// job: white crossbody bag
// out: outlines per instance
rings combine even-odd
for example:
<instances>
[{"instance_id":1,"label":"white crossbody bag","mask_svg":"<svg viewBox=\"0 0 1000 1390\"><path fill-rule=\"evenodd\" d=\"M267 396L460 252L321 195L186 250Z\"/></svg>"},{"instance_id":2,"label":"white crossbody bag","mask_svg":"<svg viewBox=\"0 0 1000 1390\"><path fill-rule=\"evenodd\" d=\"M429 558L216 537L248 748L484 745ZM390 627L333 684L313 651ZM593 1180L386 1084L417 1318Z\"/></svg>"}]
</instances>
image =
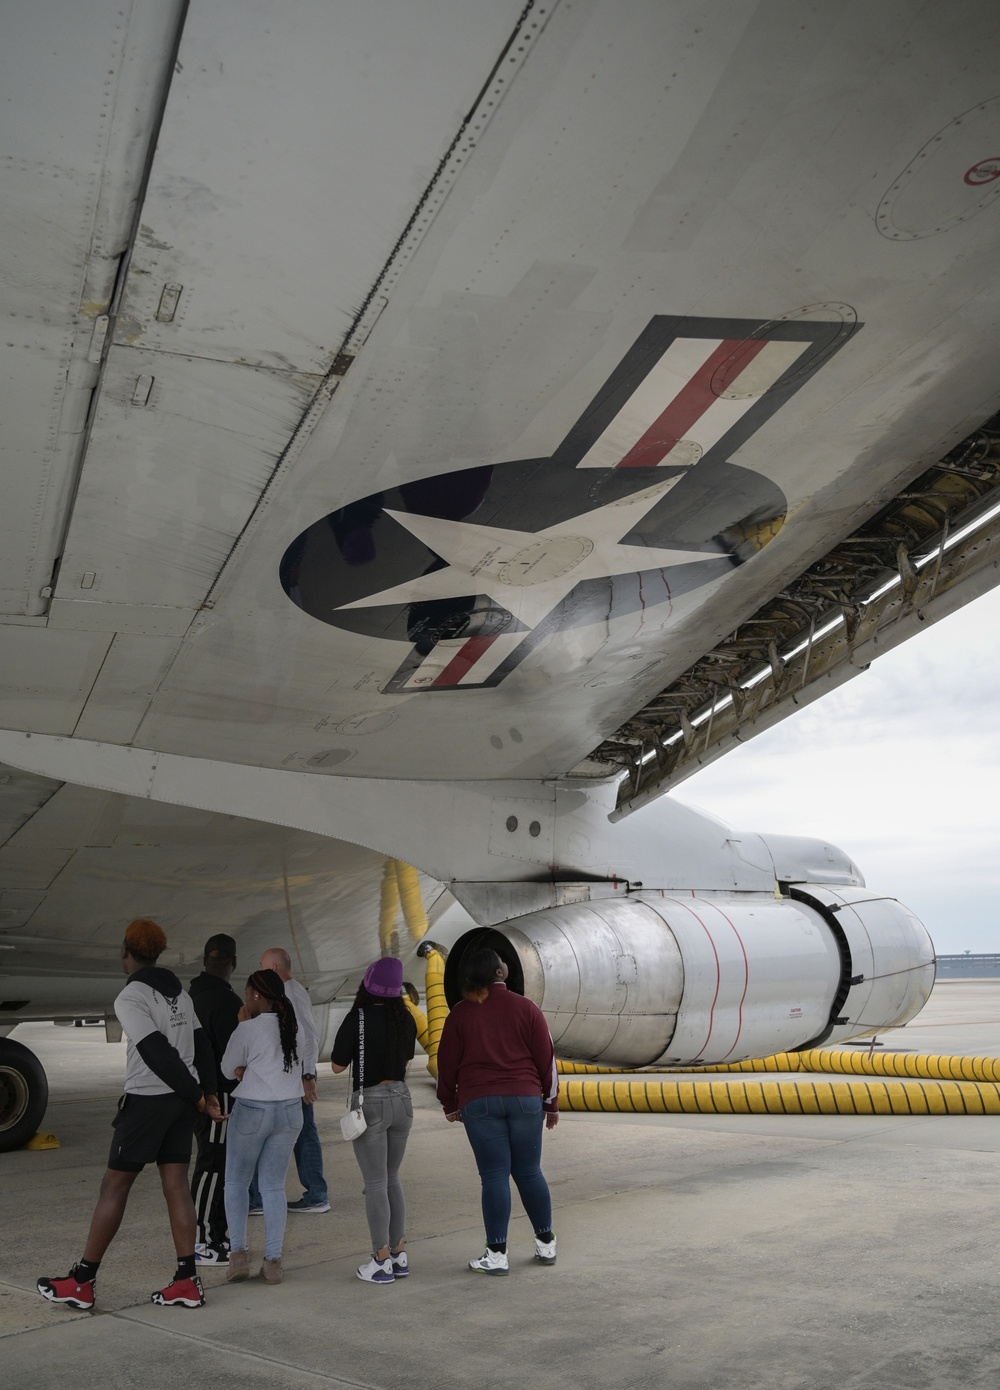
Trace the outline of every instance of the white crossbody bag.
<instances>
[{"instance_id":1,"label":"white crossbody bag","mask_svg":"<svg viewBox=\"0 0 1000 1390\"><path fill-rule=\"evenodd\" d=\"M348 1095L348 1110L340 1122L342 1137L351 1143L366 1131L367 1123L363 1111L364 1047L364 1009L359 1007L359 1064L357 1076L358 1084L358 1098L356 1107L351 1107L351 1094Z\"/></svg>"}]
</instances>

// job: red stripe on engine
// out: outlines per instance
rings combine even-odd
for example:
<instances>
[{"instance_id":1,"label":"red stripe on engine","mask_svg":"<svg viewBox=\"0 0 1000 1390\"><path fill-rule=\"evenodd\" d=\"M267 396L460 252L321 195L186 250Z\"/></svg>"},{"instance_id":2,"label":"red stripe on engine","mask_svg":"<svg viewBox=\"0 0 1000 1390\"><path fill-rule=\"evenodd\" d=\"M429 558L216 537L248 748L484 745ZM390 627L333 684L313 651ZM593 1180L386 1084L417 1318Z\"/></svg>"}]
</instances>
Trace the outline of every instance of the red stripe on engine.
<instances>
[{"instance_id":1,"label":"red stripe on engine","mask_svg":"<svg viewBox=\"0 0 1000 1390\"><path fill-rule=\"evenodd\" d=\"M431 684L435 687L457 685L461 680L481 658L499 634L470 638Z\"/></svg>"},{"instance_id":2,"label":"red stripe on engine","mask_svg":"<svg viewBox=\"0 0 1000 1390\"><path fill-rule=\"evenodd\" d=\"M732 929L740 946L744 962L744 983L743 992L739 1001L737 1030L733 1045L724 1057L729 1057L736 1048L742 1031L743 1016L742 1012L749 985L749 963L742 937L732 921L717 905L713 904Z\"/></svg>"},{"instance_id":3,"label":"red stripe on engine","mask_svg":"<svg viewBox=\"0 0 1000 1390\"><path fill-rule=\"evenodd\" d=\"M702 928L708 938L715 959L716 973L715 991L709 1010L709 1024L708 1033L702 1045L694 1054L695 1058L702 1057L711 1038L714 1025L714 1010L720 994L722 979L721 963L713 937L704 920L686 903L679 899L673 899L681 906L691 913Z\"/></svg>"},{"instance_id":4,"label":"red stripe on engine","mask_svg":"<svg viewBox=\"0 0 1000 1390\"><path fill-rule=\"evenodd\" d=\"M731 374L727 374L726 386L749 364L768 343L768 338L751 340L724 340L617 465L617 467L655 467L684 438L699 419L719 397L712 389L712 380L725 363L739 353Z\"/></svg>"}]
</instances>

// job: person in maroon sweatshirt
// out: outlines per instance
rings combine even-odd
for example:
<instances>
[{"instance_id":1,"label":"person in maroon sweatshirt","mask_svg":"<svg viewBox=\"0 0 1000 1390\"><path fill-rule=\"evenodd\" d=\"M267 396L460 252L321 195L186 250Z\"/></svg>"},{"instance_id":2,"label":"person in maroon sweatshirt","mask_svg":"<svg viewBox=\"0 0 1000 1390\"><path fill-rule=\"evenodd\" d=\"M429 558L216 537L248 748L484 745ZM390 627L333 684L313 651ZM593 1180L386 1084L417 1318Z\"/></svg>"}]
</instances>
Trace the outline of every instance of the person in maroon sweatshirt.
<instances>
[{"instance_id":1,"label":"person in maroon sweatshirt","mask_svg":"<svg viewBox=\"0 0 1000 1390\"><path fill-rule=\"evenodd\" d=\"M493 1275L508 1274L507 1235L511 1205L510 1182L512 1176L534 1231L535 1260L548 1266L556 1262L556 1238L552 1230L550 1191L540 1167L543 1125L551 1130L558 1122L558 1081L552 1041L543 1014L533 1002L506 989L507 967L495 951L484 949L472 953L464 969L464 997L448 1015L439 1045L437 1095L449 1122L463 1122L481 1177L486 1246L483 1256L469 1262L469 1269Z\"/></svg>"}]
</instances>

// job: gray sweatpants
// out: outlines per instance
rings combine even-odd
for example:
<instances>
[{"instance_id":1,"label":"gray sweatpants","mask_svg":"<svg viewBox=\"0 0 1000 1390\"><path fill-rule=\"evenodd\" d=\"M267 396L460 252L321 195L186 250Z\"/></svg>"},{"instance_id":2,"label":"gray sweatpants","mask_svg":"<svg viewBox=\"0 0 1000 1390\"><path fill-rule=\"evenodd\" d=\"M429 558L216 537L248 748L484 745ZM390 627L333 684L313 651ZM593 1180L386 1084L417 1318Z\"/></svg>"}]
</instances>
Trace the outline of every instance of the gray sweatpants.
<instances>
[{"instance_id":1,"label":"gray sweatpants","mask_svg":"<svg viewBox=\"0 0 1000 1390\"><path fill-rule=\"evenodd\" d=\"M366 1212L374 1252L386 1246L396 1247L405 1236L405 1201L398 1173L404 1154L413 1116L410 1094L404 1081L375 1085L364 1092L363 1108L367 1124L365 1132L353 1142L354 1152L363 1177ZM356 1102L356 1092L352 1099L352 1107Z\"/></svg>"}]
</instances>

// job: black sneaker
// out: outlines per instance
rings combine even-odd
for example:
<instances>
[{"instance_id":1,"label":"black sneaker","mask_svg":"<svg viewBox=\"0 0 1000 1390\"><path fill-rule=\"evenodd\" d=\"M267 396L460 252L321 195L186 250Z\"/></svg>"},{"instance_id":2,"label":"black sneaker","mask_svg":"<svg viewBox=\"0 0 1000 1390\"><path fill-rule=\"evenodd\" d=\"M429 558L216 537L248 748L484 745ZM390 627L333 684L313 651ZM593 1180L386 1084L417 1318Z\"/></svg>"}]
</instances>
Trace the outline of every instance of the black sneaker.
<instances>
[{"instance_id":1,"label":"black sneaker","mask_svg":"<svg viewBox=\"0 0 1000 1390\"><path fill-rule=\"evenodd\" d=\"M309 1202L303 1197L294 1201L287 1203L287 1212L292 1213L321 1214L329 1212L331 1209L329 1201Z\"/></svg>"}]
</instances>

